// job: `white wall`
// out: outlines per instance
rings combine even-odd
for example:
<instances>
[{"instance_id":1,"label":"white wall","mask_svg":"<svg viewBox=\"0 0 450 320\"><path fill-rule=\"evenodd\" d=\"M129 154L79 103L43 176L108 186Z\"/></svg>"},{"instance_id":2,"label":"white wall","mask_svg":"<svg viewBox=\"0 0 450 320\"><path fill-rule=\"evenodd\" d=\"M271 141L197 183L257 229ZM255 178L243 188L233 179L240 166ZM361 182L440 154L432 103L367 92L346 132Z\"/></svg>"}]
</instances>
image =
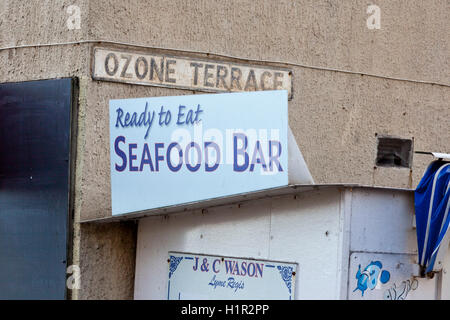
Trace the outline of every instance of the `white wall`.
<instances>
[{"instance_id":1,"label":"white wall","mask_svg":"<svg viewBox=\"0 0 450 320\"><path fill-rule=\"evenodd\" d=\"M413 227L414 211L414 198L412 192L406 191L387 189L359 188L352 189L351 208L351 241L350 250L360 252L402 253L417 254L417 248L416 231Z\"/></svg>"},{"instance_id":2,"label":"white wall","mask_svg":"<svg viewBox=\"0 0 450 320\"><path fill-rule=\"evenodd\" d=\"M285 261L298 263L295 299L339 299L341 284L341 259L340 207L341 192L336 189L324 189L299 194L296 199L292 196L253 201L243 204L240 208L233 206L210 209L206 214L198 211L181 213L165 217L151 217L139 221L135 282L135 299L167 299L168 251L175 251Z\"/></svg>"}]
</instances>

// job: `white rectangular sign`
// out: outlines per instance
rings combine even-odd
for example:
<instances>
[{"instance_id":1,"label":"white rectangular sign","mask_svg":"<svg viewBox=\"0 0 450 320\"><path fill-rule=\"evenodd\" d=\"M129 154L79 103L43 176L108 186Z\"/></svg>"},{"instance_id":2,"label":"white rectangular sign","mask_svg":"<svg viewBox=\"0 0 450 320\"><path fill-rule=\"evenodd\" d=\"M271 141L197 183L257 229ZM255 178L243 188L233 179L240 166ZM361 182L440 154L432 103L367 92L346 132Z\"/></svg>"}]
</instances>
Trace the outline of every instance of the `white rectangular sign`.
<instances>
[{"instance_id":1,"label":"white rectangular sign","mask_svg":"<svg viewBox=\"0 0 450 320\"><path fill-rule=\"evenodd\" d=\"M93 79L98 80L110 81L153 86L159 86L209 92L231 92L277 90L287 90L289 99L292 99L292 72L290 69L240 64L221 61L209 60L201 60L193 58L167 55L145 54L128 50L124 51L102 48L94 48Z\"/></svg>"},{"instance_id":2,"label":"white rectangular sign","mask_svg":"<svg viewBox=\"0 0 450 320\"><path fill-rule=\"evenodd\" d=\"M294 300L295 278L298 264L273 261L205 255L169 252L168 289L167 300L285 300Z\"/></svg>"},{"instance_id":3,"label":"white rectangular sign","mask_svg":"<svg viewBox=\"0 0 450 320\"><path fill-rule=\"evenodd\" d=\"M287 90L245 93L203 94L184 96L110 100L110 147L112 214L117 215L176 205L288 185L288 131Z\"/></svg>"}]
</instances>

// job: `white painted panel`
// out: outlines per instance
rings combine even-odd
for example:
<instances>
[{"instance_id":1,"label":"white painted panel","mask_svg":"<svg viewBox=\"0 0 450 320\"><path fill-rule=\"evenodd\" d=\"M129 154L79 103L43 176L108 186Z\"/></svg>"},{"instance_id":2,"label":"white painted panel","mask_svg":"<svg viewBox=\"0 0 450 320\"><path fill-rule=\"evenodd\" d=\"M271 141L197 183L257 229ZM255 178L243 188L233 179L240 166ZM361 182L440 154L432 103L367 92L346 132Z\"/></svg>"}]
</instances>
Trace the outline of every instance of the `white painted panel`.
<instances>
[{"instance_id":1,"label":"white painted panel","mask_svg":"<svg viewBox=\"0 0 450 320\"><path fill-rule=\"evenodd\" d=\"M143 219L139 221L135 284L135 299L167 299L167 260L169 251L178 251L194 253L296 262L299 266L295 286L296 290L295 295L296 299L339 299L340 276L338 276L338 254L340 193L336 189L327 191L315 191L302 194L296 201L293 196L276 199L255 200L247 203L238 208L237 206L217 208L205 213L199 212L170 215L168 219L153 217Z\"/></svg>"},{"instance_id":2,"label":"white painted panel","mask_svg":"<svg viewBox=\"0 0 450 320\"><path fill-rule=\"evenodd\" d=\"M382 254L362 252L356 252L351 255L350 260L348 298L354 300L404 300L427 299L436 299L436 290L438 276L431 279L413 277L416 272L415 255L405 254Z\"/></svg>"},{"instance_id":3,"label":"white painted panel","mask_svg":"<svg viewBox=\"0 0 450 320\"><path fill-rule=\"evenodd\" d=\"M357 188L353 189L351 222L351 251L385 252L392 253L404 253L417 254L417 249L416 231L413 227L414 202L413 192L363 188Z\"/></svg>"}]
</instances>

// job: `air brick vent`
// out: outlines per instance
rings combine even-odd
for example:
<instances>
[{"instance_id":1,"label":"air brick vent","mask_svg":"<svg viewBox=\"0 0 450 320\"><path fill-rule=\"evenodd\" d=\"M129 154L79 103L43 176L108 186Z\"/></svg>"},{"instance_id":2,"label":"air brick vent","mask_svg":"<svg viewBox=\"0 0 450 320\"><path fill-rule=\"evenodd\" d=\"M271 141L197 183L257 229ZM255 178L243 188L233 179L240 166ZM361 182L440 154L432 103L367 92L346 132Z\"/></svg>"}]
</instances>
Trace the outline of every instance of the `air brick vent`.
<instances>
[{"instance_id":1,"label":"air brick vent","mask_svg":"<svg viewBox=\"0 0 450 320\"><path fill-rule=\"evenodd\" d=\"M401 167L410 168L412 159L412 148L413 144L411 139L404 139L389 137L378 137L378 142L376 164L377 166L388 167Z\"/></svg>"}]
</instances>

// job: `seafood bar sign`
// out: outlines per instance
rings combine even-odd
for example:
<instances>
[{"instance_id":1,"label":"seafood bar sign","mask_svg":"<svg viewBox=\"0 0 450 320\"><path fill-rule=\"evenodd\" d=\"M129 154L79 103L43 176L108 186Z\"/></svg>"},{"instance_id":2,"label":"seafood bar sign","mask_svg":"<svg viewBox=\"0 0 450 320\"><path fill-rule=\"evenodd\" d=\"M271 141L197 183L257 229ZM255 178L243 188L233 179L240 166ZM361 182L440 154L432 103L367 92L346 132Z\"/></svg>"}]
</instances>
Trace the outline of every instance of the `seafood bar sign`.
<instances>
[{"instance_id":1,"label":"seafood bar sign","mask_svg":"<svg viewBox=\"0 0 450 320\"><path fill-rule=\"evenodd\" d=\"M295 277L297 270L297 264L263 260L258 260L216 256L169 252L169 260L167 299L172 300L204 300L211 299L220 300L224 299L275 300L293 300L295 289Z\"/></svg>"},{"instance_id":2,"label":"seafood bar sign","mask_svg":"<svg viewBox=\"0 0 450 320\"><path fill-rule=\"evenodd\" d=\"M112 214L116 215L137 212L242 193L288 185L288 117L287 110L288 92L284 90L269 91L213 94L202 94L181 96L110 100L109 110L110 118L110 159L112 206Z\"/></svg>"}]
</instances>

